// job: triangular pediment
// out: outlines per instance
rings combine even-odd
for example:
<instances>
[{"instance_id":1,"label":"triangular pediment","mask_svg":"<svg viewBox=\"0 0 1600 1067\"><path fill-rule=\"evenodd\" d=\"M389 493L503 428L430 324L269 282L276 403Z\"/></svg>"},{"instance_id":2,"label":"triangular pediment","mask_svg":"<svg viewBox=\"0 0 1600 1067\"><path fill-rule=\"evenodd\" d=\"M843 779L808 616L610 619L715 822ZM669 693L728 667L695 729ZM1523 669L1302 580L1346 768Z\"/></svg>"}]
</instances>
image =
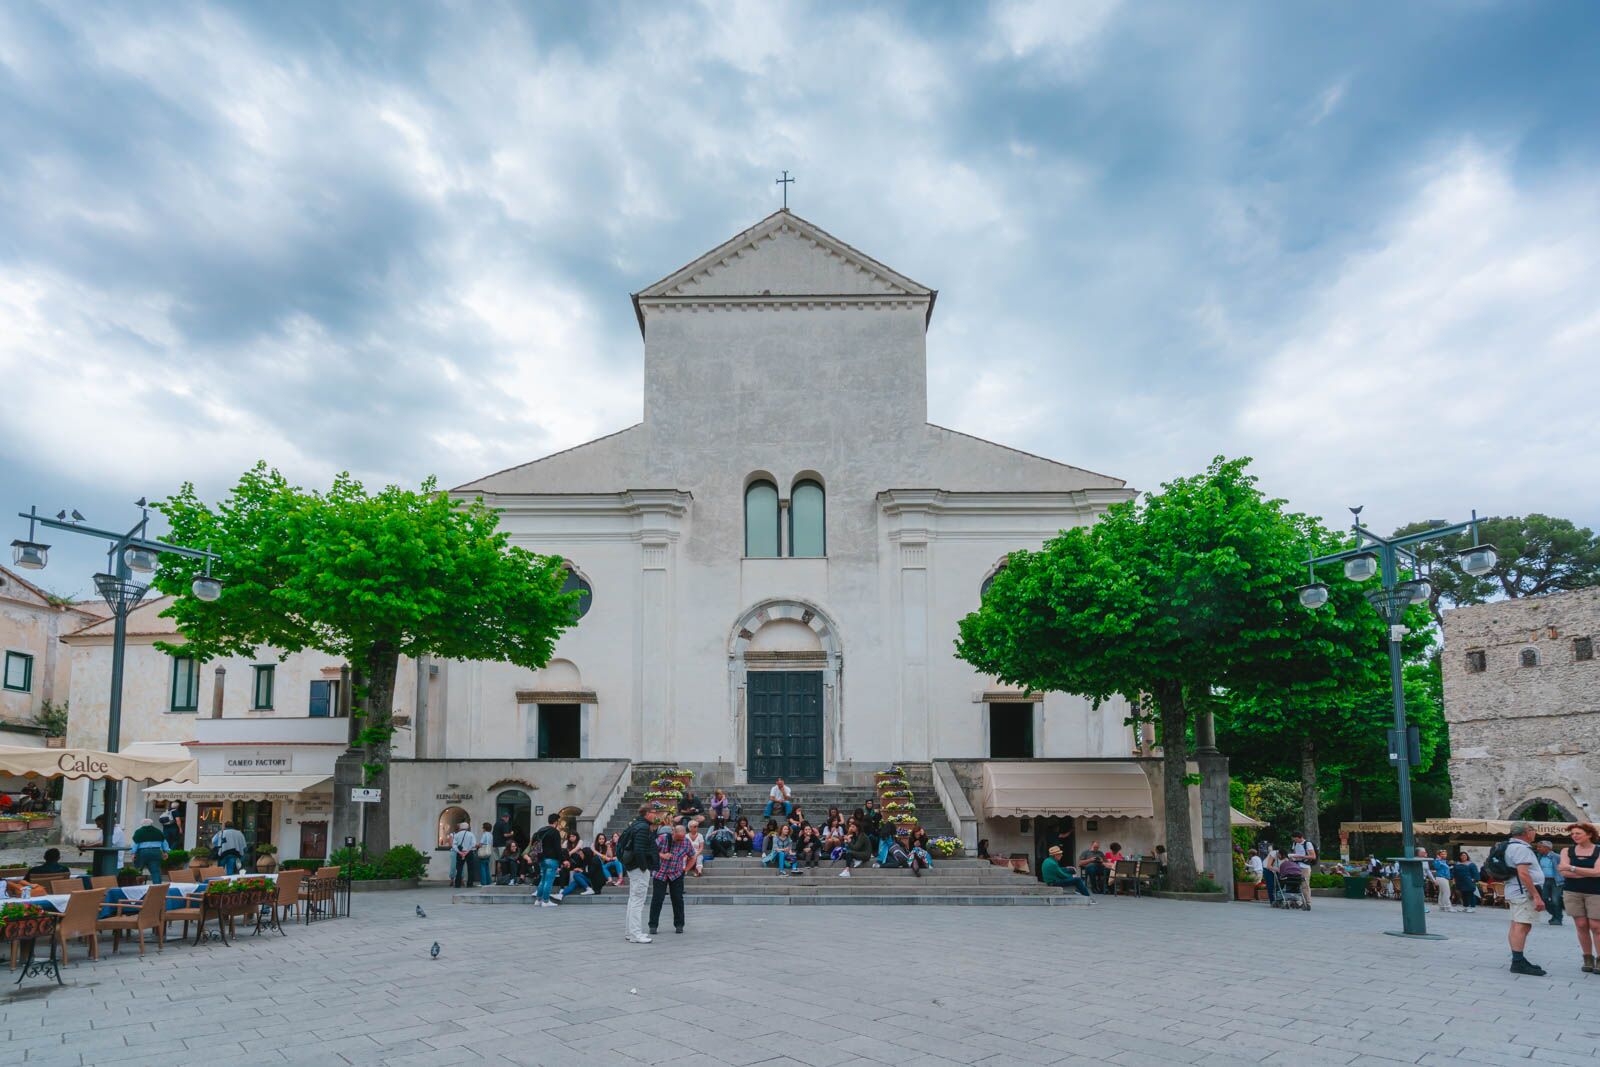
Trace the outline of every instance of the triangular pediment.
<instances>
[{"instance_id":1,"label":"triangular pediment","mask_svg":"<svg viewBox=\"0 0 1600 1067\"><path fill-rule=\"evenodd\" d=\"M920 298L932 297L933 291L894 271L785 209L781 210L637 294L636 300L837 296Z\"/></svg>"}]
</instances>

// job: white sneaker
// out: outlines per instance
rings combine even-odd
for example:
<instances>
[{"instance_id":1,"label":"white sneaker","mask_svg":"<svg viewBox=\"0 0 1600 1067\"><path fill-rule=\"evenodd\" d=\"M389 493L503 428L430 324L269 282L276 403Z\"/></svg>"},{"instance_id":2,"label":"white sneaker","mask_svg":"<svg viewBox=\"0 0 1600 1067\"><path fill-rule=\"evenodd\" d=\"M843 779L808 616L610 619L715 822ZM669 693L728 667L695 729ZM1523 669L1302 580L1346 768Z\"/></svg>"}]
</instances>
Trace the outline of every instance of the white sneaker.
<instances>
[{"instance_id":1,"label":"white sneaker","mask_svg":"<svg viewBox=\"0 0 1600 1067\"><path fill-rule=\"evenodd\" d=\"M839 877L847 878L851 876L851 872L848 868L840 871Z\"/></svg>"},{"instance_id":2,"label":"white sneaker","mask_svg":"<svg viewBox=\"0 0 1600 1067\"><path fill-rule=\"evenodd\" d=\"M647 935L641 935L637 937L630 936L625 938L628 942L638 944L645 944L652 943L652 938Z\"/></svg>"},{"instance_id":3,"label":"white sneaker","mask_svg":"<svg viewBox=\"0 0 1600 1067\"><path fill-rule=\"evenodd\" d=\"M591 896L595 895L593 888L585 888L580 895L585 896Z\"/></svg>"}]
</instances>

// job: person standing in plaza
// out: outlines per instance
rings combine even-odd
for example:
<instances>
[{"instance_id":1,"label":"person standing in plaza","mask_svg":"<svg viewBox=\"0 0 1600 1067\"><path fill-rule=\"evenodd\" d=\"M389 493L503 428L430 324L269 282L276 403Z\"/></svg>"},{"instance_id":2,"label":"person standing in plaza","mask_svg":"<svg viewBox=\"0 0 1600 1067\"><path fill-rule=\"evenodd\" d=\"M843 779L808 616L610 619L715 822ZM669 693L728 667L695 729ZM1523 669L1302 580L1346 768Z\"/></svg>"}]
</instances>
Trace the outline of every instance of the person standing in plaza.
<instances>
[{"instance_id":1,"label":"person standing in plaza","mask_svg":"<svg viewBox=\"0 0 1600 1067\"><path fill-rule=\"evenodd\" d=\"M651 938L646 934L644 924L646 900L651 891L652 876L659 863L659 854L654 827L658 812L653 805L646 804L640 807L637 818L630 823L618 841L617 852L626 872L629 894L626 909L626 940L632 943L650 943Z\"/></svg>"},{"instance_id":2,"label":"person standing in plaza","mask_svg":"<svg viewBox=\"0 0 1600 1067\"><path fill-rule=\"evenodd\" d=\"M1458 910L1452 903L1452 874L1446 850L1440 849L1427 865L1438 895L1438 903L1441 911L1452 912ZM1418 855L1425 860L1427 859L1425 850L1419 847Z\"/></svg>"},{"instance_id":3,"label":"person standing in plaza","mask_svg":"<svg viewBox=\"0 0 1600 1067\"><path fill-rule=\"evenodd\" d=\"M658 841L659 861L652 875L652 893L649 918L649 935L656 934L664 900L670 894L675 932L681 934L685 926L685 914L683 893L684 873L695 864L695 848L687 838L684 826L680 822Z\"/></svg>"},{"instance_id":4,"label":"person standing in plaza","mask_svg":"<svg viewBox=\"0 0 1600 1067\"><path fill-rule=\"evenodd\" d=\"M1564 908L1563 903L1564 878L1559 871L1559 856L1550 840L1541 840L1536 846L1536 851L1544 877L1541 892L1549 916L1548 925L1563 925Z\"/></svg>"},{"instance_id":5,"label":"person standing in plaza","mask_svg":"<svg viewBox=\"0 0 1600 1067\"><path fill-rule=\"evenodd\" d=\"M148 872L150 885L162 884L161 872L162 861L168 850L165 836L160 829L155 826L153 820L144 819L133 835L133 845L134 865Z\"/></svg>"},{"instance_id":6,"label":"person standing in plaza","mask_svg":"<svg viewBox=\"0 0 1600 1067\"><path fill-rule=\"evenodd\" d=\"M494 845L494 833L492 824L485 821L482 825L482 832L478 835L475 856L479 884L486 887L492 884L492 866L496 853Z\"/></svg>"},{"instance_id":7,"label":"person standing in plaza","mask_svg":"<svg viewBox=\"0 0 1600 1067\"><path fill-rule=\"evenodd\" d=\"M1478 896L1479 869L1466 851L1459 852L1458 862L1452 867L1452 876L1456 891L1460 898L1465 911L1470 913L1476 911Z\"/></svg>"},{"instance_id":8,"label":"person standing in plaza","mask_svg":"<svg viewBox=\"0 0 1600 1067\"><path fill-rule=\"evenodd\" d=\"M534 903L539 906L556 906L556 902L551 898L556 876L567 855L559 827L560 813L553 813L547 817L547 824L535 833L534 842L540 847L539 880L534 895Z\"/></svg>"},{"instance_id":9,"label":"person standing in plaza","mask_svg":"<svg viewBox=\"0 0 1600 1067\"><path fill-rule=\"evenodd\" d=\"M463 888L470 884L474 865L474 852L476 848L477 838L470 828L470 823L465 821L458 824L456 831L451 835L450 843L453 859L453 873L452 884L454 888Z\"/></svg>"},{"instance_id":10,"label":"person standing in plaza","mask_svg":"<svg viewBox=\"0 0 1600 1067\"><path fill-rule=\"evenodd\" d=\"M1565 880L1564 903L1568 913L1572 916L1583 960L1582 971L1589 973L1600 973L1600 961L1597 957L1596 931L1600 929L1600 847L1596 844L1600 834L1591 823L1574 823L1565 828L1574 843L1562 851L1558 871Z\"/></svg>"},{"instance_id":11,"label":"person standing in plaza","mask_svg":"<svg viewBox=\"0 0 1600 1067\"><path fill-rule=\"evenodd\" d=\"M1510 912L1508 940L1512 956L1511 973L1543 977L1546 973L1543 968L1526 960L1524 953L1526 943L1537 913L1544 910L1545 906L1539 887L1543 881L1543 871L1531 843L1535 835L1533 828L1523 821L1514 821L1511 827L1511 834L1503 853L1504 865L1511 872L1503 893Z\"/></svg>"},{"instance_id":12,"label":"person standing in plaza","mask_svg":"<svg viewBox=\"0 0 1600 1067\"><path fill-rule=\"evenodd\" d=\"M230 875L237 873L242 865L247 845L243 833L236 828L233 822L229 821L213 838L214 856L223 862L226 873Z\"/></svg>"}]
</instances>

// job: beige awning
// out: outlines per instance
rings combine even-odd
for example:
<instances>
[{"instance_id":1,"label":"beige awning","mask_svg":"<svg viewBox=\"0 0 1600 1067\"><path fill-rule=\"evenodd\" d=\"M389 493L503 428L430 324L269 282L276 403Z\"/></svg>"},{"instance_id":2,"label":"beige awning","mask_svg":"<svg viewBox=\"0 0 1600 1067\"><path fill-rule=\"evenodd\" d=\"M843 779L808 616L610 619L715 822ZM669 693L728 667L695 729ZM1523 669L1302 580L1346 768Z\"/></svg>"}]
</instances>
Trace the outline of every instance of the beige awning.
<instances>
[{"instance_id":1,"label":"beige awning","mask_svg":"<svg viewBox=\"0 0 1600 1067\"><path fill-rule=\"evenodd\" d=\"M236 799L260 799L331 789L331 777L327 775L278 775L208 774L199 776L197 781L191 784L170 784L145 789L145 796L152 798L196 799L203 798Z\"/></svg>"},{"instance_id":2,"label":"beige awning","mask_svg":"<svg viewBox=\"0 0 1600 1067\"><path fill-rule=\"evenodd\" d=\"M198 776L196 762L181 745L150 746L130 745L128 750L114 753L90 749L40 749L0 746L0 773L29 777L160 782L194 782Z\"/></svg>"},{"instance_id":3,"label":"beige awning","mask_svg":"<svg viewBox=\"0 0 1600 1067\"><path fill-rule=\"evenodd\" d=\"M1498 838L1509 837L1512 822L1503 820L1434 819L1415 822L1412 829L1415 836L1438 837L1469 837ZM1345 822L1340 824L1340 834L1355 833L1400 834L1403 828L1397 820L1376 822ZM1539 836L1566 838L1566 822L1528 822Z\"/></svg>"},{"instance_id":4,"label":"beige awning","mask_svg":"<svg viewBox=\"0 0 1600 1067\"><path fill-rule=\"evenodd\" d=\"M1230 806L1230 824L1234 827L1264 828L1267 824L1256 819Z\"/></svg>"},{"instance_id":5,"label":"beige awning","mask_svg":"<svg viewBox=\"0 0 1600 1067\"><path fill-rule=\"evenodd\" d=\"M1154 808L1148 779L1138 764L1102 762L992 762L984 764L983 803L986 817L1056 816L1113 817L1154 817Z\"/></svg>"}]
</instances>

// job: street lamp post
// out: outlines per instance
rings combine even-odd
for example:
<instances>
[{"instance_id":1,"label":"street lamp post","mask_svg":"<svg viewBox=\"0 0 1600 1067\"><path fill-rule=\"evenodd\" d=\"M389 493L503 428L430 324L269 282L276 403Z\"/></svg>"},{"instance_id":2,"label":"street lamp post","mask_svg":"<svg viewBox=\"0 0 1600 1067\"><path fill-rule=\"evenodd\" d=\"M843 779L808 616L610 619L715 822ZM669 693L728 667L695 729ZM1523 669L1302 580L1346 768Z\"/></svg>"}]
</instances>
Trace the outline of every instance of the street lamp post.
<instances>
[{"instance_id":1,"label":"street lamp post","mask_svg":"<svg viewBox=\"0 0 1600 1067\"><path fill-rule=\"evenodd\" d=\"M1427 934L1422 881L1424 860L1415 856L1410 770L1413 759L1404 701L1401 642L1407 632L1403 617L1407 606L1427 602L1432 590L1412 547L1471 531L1473 546L1458 553L1464 572L1476 577L1489 573L1498 562L1494 546L1480 543L1476 511L1468 522L1451 525L1438 524L1419 532L1395 538L1384 538L1360 524L1361 507L1354 507L1356 547L1308 560L1310 582L1297 591L1301 605L1313 611L1329 602L1329 588L1316 580L1316 566L1342 561L1345 577L1358 582L1379 576L1380 587L1365 594L1369 602L1387 623L1394 724L1390 740L1390 754L1397 767L1402 838L1401 877L1403 930L1385 931L1394 935L1436 939L1442 936ZM1402 562L1410 567L1413 577L1401 581L1399 573Z\"/></svg>"},{"instance_id":2,"label":"street lamp post","mask_svg":"<svg viewBox=\"0 0 1600 1067\"><path fill-rule=\"evenodd\" d=\"M148 573L155 570L161 553L206 560L206 572L192 583L192 592L199 600L215 601L221 593L221 582L210 575L210 562L217 558L213 553L186 548L145 538L149 513L144 497L135 504L141 509L141 520L123 534L82 525L82 517L74 510L70 522L64 510L54 519L37 515L37 506L19 516L29 520L29 536L12 542L14 563L22 568L36 570L46 567L49 546L35 541L38 526L109 540L107 572L94 575L94 585L113 613L114 624L108 718L107 752L119 752L121 706L127 615L138 606L149 586L135 579L134 572ZM119 850L111 846L117 815L117 783L108 777L104 782L103 828L101 845L94 850L93 872L97 875L115 874Z\"/></svg>"}]
</instances>

